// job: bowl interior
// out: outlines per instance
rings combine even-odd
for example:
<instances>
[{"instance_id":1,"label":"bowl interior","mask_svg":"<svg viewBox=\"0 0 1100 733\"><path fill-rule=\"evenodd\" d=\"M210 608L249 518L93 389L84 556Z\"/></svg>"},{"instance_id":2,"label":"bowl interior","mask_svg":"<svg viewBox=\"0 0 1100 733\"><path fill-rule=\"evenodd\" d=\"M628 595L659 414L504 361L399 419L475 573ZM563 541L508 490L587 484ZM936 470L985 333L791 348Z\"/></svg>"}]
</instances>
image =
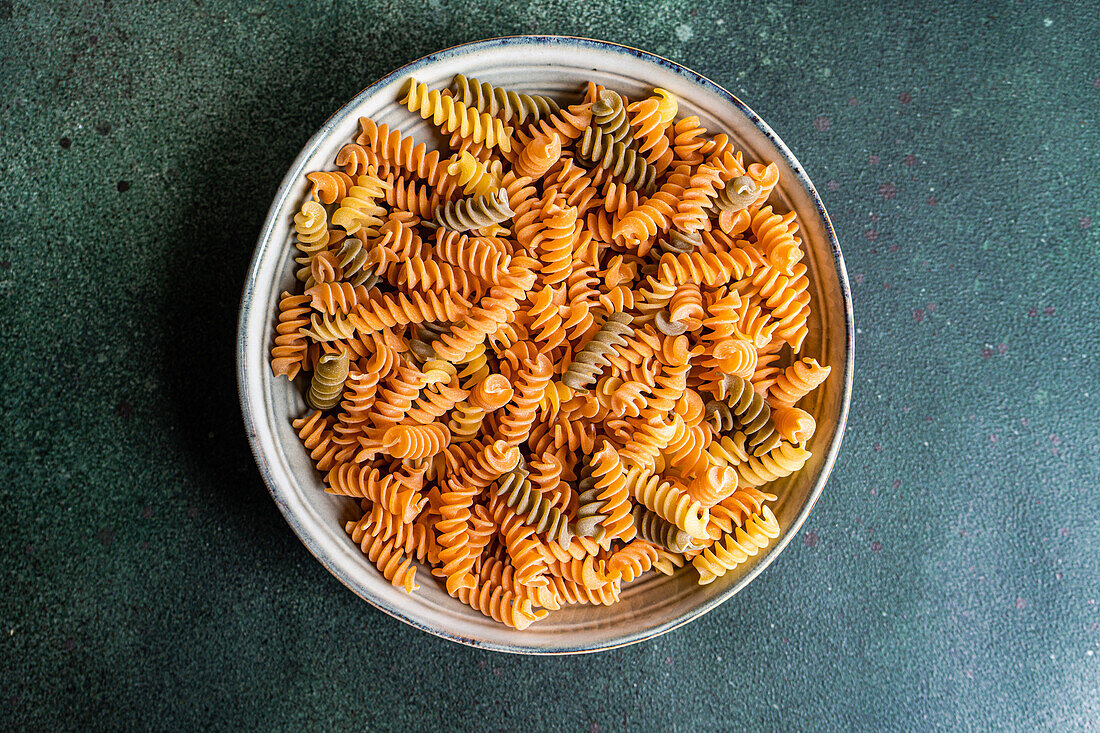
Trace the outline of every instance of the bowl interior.
<instances>
[{"instance_id":1,"label":"bowl interior","mask_svg":"<svg viewBox=\"0 0 1100 733\"><path fill-rule=\"evenodd\" d=\"M261 471L288 522L314 555L347 586L380 609L419 628L458 641L498 650L540 653L588 651L630 643L661 633L706 612L736 592L772 561L796 532L819 494L838 449L846 415L851 375L851 316L846 275L831 225L801 167L778 138L748 108L704 78L656 56L606 43L559 37L523 37L481 42L439 52L400 69L365 90L327 121L298 157L279 190L263 230L243 295L238 354L241 396L247 428ZM410 75L434 88L446 87L457 72L517 90L552 94L571 103L589 79L637 98L658 85L677 95L681 115L697 115L709 132L727 132L745 152L747 162L774 161L780 168L780 181L771 199L780 209L797 211L808 265L813 308L803 353L833 367L833 374L803 407L815 416L819 427L809 446L815 455L803 470L769 488L780 498L773 508L784 532L768 550L749 563L708 586L698 586L690 567L671 577L650 574L623 589L621 602L611 607L574 606L555 613L522 632L510 630L453 599L423 570L420 591L410 596L388 584L345 534L343 526L357 509L354 500L327 495L289 421L306 412L301 385L272 377L268 362L279 292L294 287L292 215L308 193L306 171L332 168L336 151L356 135L359 116L369 116L429 143L443 146L431 125L396 104L401 86Z\"/></svg>"}]
</instances>

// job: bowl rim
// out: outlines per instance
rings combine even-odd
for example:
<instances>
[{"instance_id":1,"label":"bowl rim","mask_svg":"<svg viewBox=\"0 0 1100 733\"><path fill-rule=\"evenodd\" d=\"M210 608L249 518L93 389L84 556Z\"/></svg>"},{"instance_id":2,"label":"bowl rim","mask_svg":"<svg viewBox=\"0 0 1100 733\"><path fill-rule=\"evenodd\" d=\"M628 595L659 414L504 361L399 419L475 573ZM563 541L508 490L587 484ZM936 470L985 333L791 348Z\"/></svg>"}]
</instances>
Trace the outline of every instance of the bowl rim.
<instances>
[{"instance_id":1,"label":"bowl rim","mask_svg":"<svg viewBox=\"0 0 1100 733\"><path fill-rule=\"evenodd\" d=\"M713 81L676 62L653 53L613 42L568 35L516 35L491 38L452 46L421 57L394 70L370 84L330 115L302 148L279 185L264 221L243 287L237 333L237 368L238 392L250 447L266 486L287 522L310 553L336 578L358 596L387 615L440 638L481 649L529 655L554 655L577 654L610 650L660 636L698 618L730 599L764 571L796 536L821 495L834 466L845 433L852 391L854 358L854 320L851 293L844 260L832 222L817 191L799 161L772 128L735 95ZM765 135L786 162L818 211L838 279L844 308L845 371L836 430L825 452L821 469L802 508L769 552L724 592L662 624L626 633L594 645L564 645L552 648L535 648L465 637L442 628L434 628L413 617L379 603L333 561L311 534L305 531L280 495L282 491L263 453L257 431L257 415L263 411L250 399L249 388L259 376L247 372L248 323L262 255L276 225L276 216L286 198L299 181L301 168L311 153L329 136L338 119L370 97L378 88L398 77L413 75L415 71L438 60L496 47L525 44L550 44L598 49L634 56L659 65L707 91L730 102Z\"/></svg>"}]
</instances>

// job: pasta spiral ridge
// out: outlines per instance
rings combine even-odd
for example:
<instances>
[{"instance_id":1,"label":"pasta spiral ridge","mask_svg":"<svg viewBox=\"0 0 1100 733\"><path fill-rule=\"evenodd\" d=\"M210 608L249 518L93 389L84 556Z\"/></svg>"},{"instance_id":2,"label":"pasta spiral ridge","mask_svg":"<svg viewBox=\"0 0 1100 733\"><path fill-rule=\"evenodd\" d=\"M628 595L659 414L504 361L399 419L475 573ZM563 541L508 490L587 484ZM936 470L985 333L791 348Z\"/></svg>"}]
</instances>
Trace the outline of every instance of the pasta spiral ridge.
<instances>
[{"instance_id":1,"label":"pasta spiral ridge","mask_svg":"<svg viewBox=\"0 0 1100 733\"><path fill-rule=\"evenodd\" d=\"M527 312L532 321L529 327L535 340L545 343L545 347L548 351L556 348L565 341L565 333L558 303L558 293L551 286L547 285L535 293Z\"/></svg>"},{"instance_id":2,"label":"pasta spiral ridge","mask_svg":"<svg viewBox=\"0 0 1100 733\"><path fill-rule=\"evenodd\" d=\"M517 141L524 145L528 144L534 135L549 135L557 133L563 142L578 139L590 125L592 120L591 104L580 104L559 110L545 119L538 120L532 124L530 134L526 136L522 135L517 136Z\"/></svg>"},{"instance_id":3,"label":"pasta spiral ridge","mask_svg":"<svg viewBox=\"0 0 1100 733\"><path fill-rule=\"evenodd\" d=\"M329 246L330 234L327 225L327 213L323 206L316 201L307 201L302 206L300 210L294 217L294 224L297 237L296 248L303 254L294 261L301 266L296 273L297 279L304 282L308 280L313 258Z\"/></svg>"}]
</instances>

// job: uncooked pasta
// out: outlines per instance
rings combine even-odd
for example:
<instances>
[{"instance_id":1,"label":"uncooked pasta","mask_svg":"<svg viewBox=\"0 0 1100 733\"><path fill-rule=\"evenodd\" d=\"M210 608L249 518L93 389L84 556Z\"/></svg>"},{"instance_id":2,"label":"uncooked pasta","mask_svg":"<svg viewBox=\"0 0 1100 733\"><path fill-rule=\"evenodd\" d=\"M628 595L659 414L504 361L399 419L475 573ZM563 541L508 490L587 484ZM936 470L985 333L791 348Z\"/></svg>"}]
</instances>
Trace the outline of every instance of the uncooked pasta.
<instances>
[{"instance_id":1,"label":"uncooked pasta","mask_svg":"<svg viewBox=\"0 0 1100 733\"><path fill-rule=\"evenodd\" d=\"M783 479L807 465L816 425L808 395L825 381L831 369L802 351L809 332L810 282L797 218L771 198L780 170L768 161L748 161L727 134L709 132L664 88L635 99L590 82L573 100L511 91L461 74L448 89L433 89L410 78L397 102L439 130L440 149L362 117L360 134L336 155L334 170L309 172L310 194L294 214L296 291L281 294L271 349L272 374L296 381L310 409L292 422L328 493L349 498L357 511L344 529L385 580L409 594L430 582L493 620L521 629L570 604L617 603L624 586L652 573L694 573L700 584L714 583L767 548L782 532L769 502L783 502Z\"/></svg>"}]
</instances>

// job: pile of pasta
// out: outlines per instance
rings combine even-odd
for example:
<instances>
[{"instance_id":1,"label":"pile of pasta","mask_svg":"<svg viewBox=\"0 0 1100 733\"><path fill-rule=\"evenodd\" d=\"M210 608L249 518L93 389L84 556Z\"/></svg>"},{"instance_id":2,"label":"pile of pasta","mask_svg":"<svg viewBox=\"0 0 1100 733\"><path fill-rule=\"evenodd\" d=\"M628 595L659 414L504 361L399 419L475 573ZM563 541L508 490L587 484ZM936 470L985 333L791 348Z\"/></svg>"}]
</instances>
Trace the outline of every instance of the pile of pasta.
<instances>
[{"instance_id":1,"label":"pile of pasta","mask_svg":"<svg viewBox=\"0 0 1100 733\"><path fill-rule=\"evenodd\" d=\"M811 301L796 217L767 203L780 174L775 164L747 163L726 134L708 134L696 116L677 118L678 100L662 88L637 101L591 82L568 107L547 96L520 94L458 75L450 89L436 90L409 79L398 101L437 127L447 145L441 152L363 117L358 136L335 156L336 170L308 173L312 193L295 217L298 293L281 295L271 365L275 376L308 375L308 413L292 421L330 493L360 500L361 517L346 524L347 533L392 584L412 593L425 566L450 595L504 624L520 629L568 604L613 604L624 586L650 570L670 574L690 564L704 585L749 560L780 534L767 484L803 468L816 421L796 404L825 380L831 369L801 355Z\"/></svg>"}]
</instances>

